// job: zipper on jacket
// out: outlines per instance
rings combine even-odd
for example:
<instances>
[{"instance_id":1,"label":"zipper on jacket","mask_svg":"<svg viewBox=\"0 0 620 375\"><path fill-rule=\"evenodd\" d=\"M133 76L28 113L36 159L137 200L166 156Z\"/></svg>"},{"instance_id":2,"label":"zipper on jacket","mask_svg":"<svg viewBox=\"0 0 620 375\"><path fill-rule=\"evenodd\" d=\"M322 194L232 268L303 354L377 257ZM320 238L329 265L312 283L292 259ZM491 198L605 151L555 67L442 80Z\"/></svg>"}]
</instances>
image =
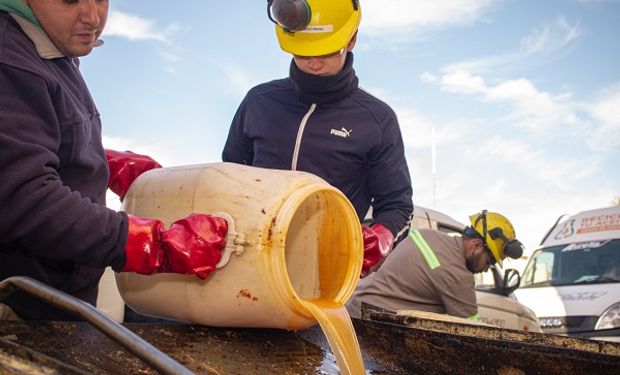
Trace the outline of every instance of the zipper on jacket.
<instances>
[{"instance_id":1,"label":"zipper on jacket","mask_svg":"<svg viewBox=\"0 0 620 375\"><path fill-rule=\"evenodd\" d=\"M300 124L298 131L294 150L291 167L292 172L297 170L297 165L299 153L300 146L304 130L307 123L310 117L313 113L316 108L316 103L313 103L308 111L303 118Z\"/></svg>"},{"instance_id":2,"label":"zipper on jacket","mask_svg":"<svg viewBox=\"0 0 620 375\"><path fill-rule=\"evenodd\" d=\"M85 82L81 74L78 63L76 61L77 57L67 57L67 58L72 66L80 82L82 87L87 94L90 107L91 112L92 110L92 115L95 116L97 112L95 103Z\"/></svg>"}]
</instances>

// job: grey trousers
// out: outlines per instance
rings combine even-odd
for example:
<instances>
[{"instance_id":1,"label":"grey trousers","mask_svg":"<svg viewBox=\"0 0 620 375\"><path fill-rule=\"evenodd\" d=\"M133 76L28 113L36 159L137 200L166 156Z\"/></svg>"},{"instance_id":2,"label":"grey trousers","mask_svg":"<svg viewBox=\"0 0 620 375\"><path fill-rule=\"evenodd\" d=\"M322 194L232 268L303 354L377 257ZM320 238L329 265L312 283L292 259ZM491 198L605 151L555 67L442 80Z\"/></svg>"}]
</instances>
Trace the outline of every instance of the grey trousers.
<instances>
[{"instance_id":1,"label":"grey trousers","mask_svg":"<svg viewBox=\"0 0 620 375\"><path fill-rule=\"evenodd\" d=\"M0 303L0 320L22 320L14 311L12 308L7 305Z\"/></svg>"}]
</instances>

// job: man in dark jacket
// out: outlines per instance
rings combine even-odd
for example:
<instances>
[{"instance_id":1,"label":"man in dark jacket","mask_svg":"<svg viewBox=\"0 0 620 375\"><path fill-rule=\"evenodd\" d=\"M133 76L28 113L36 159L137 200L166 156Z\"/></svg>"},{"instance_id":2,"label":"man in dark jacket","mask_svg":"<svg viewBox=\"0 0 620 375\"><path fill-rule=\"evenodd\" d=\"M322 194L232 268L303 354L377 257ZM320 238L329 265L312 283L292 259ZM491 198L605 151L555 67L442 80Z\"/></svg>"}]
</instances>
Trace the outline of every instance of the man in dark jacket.
<instances>
[{"instance_id":1,"label":"man in dark jacket","mask_svg":"<svg viewBox=\"0 0 620 375\"><path fill-rule=\"evenodd\" d=\"M366 275L376 269L391 250L393 245L407 233L413 211L411 182L398 121L393 111L389 106L358 87L358 79L353 68L353 50L361 17L361 8L357 0L313 0L281 1L269 1L269 15L275 16L276 30L281 49L293 55L289 78L267 82L250 90L239 107L232 123L222 157L226 161L268 168L299 170L316 174L343 192L353 204L360 219L364 218L372 203L373 220L370 226L363 226L364 242L364 261L362 275Z\"/></svg>"},{"instance_id":2,"label":"man in dark jacket","mask_svg":"<svg viewBox=\"0 0 620 375\"><path fill-rule=\"evenodd\" d=\"M108 14L108 2L84 0L0 0L0 281L16 275L31 277L92 304L96 303L98 282L105 268L110 265L115 271L148 274L167 272L196 275L203 279L213 270L225 245L227 224L225 220L207 215L191 215L174 223L166 231L160 221L128 215L105 208L105 193L108 186L122 198L133 180L141 173L160 166L150 158L128 152L103 151L100 116L80 73L78 57L88 55L97 44ZM73 320L74 316L53 308L20 291L0 301L0 318Z\"/></svg>"}]
</instances>

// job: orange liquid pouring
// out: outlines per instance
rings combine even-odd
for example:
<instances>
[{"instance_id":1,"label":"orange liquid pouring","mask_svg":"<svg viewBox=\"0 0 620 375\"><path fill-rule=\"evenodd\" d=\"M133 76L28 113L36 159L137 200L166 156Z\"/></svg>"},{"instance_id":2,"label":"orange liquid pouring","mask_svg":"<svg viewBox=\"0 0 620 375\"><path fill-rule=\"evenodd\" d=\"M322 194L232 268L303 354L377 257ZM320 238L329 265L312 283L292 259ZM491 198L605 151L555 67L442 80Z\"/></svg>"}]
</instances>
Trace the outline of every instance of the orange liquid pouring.
<instances>
[{"instance_id":1,"label":"orange liquid pouring","mask_svg":"<svg viewBox=\"0 0 620 375\"><path fill-rule=\"evenodd\" d=\"M346 375L356 375L365 374L365 369L358 341L349 315L344 305L336 303L332 301L323 299L304 301L303 304L319 323L325 335L336 358L341 374Z\"/></svg>"}]
</instances>

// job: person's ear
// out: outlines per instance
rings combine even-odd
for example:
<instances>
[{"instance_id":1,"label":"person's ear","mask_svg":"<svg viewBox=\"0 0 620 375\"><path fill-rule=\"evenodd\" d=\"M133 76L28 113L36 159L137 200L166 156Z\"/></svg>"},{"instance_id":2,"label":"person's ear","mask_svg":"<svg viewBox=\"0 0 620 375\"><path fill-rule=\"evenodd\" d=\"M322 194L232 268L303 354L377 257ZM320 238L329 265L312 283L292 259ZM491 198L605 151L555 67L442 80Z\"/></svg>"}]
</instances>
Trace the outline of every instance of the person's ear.
<instances>
[{"instance_id":1,"label":"person's ear","mask_svg":"<svg viewBox=\"0 0 620 375\"><path fill-rule=\"evenodd\" d=\"M476 238L474 240L475 248L478 249L484 249L484 244L482 239Z\"/></svg>"},{"instance_id":2,"label":"person's ear","mask_svg":"<svg viewBox=\"0 0 620 375\"><path fill-rule=\"evenodd\" d=\"M479 248L482 247L482 240L481 240L477 238L470 238L465 241L464 245L464 249L466 258L468 258L479 252Z\"/></svg>"},{"instance_id":3,"label":"person's ear","mask_svg":"<svg viewBox=\"0 0 620 375\"><path fill-rule=\"evenodd\" d=\"M347 46L347 51L350 52L352 51L356 43L357 35L357 30L349 42Z\"/></svg>"}]
</instances>

